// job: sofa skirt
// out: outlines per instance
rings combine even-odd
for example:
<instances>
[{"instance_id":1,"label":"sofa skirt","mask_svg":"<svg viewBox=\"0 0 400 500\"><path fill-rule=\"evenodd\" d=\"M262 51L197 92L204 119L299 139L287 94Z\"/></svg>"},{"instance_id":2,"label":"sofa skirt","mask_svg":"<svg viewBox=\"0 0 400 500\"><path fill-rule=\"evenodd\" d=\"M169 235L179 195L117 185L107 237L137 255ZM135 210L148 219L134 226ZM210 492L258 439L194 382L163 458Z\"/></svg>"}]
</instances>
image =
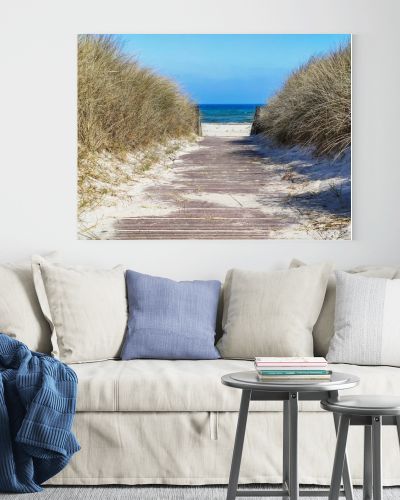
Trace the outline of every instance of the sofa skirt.
<instances>
[{"instance_id":1,"label":"sofa skirt","mask_svg":"<svg viewBox=\"0 0 400 500\"><path fill-rule=\"evenodd\" d=\"M64 470L46 483L50 485L99 485L110 484L141 485L145 484L192 485L226 484L228 481L238 413L234 412L136 412L84 412L76 414L74 426L81 448ZM280 483L282 471L282 412L249 412L239 483ZM330 481L335 443L335 434L332 414L323 412L304 412L299 414L299 477L302 484L328 485ZM383 428L383 483L387 486L400 485L400 459L399 444L395 426ZM363 429L358 427L350 427L348 453L354 484L362 484L363 456Z\"/></svg>"}]
</instances>

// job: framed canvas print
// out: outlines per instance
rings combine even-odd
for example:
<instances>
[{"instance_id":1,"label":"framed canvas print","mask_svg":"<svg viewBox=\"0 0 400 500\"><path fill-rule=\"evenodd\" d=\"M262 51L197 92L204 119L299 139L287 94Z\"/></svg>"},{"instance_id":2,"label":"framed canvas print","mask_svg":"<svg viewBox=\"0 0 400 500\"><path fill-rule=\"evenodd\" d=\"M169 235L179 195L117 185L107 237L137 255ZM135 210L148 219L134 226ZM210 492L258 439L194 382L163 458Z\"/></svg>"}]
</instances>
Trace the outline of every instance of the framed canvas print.
<instances>
[{"instance_id":1,"label":"framed canvas print","mask_svg":"<svg viewBox=\"0 0 400 500\"><path fill-rule=\"evenodd\" d=\"M86 239L351 239L351 34L242 34L224 35L150 34L146 35L124 34L105 35L83 34L78 36L78 238Z\"/></svg>"}]
</instances>

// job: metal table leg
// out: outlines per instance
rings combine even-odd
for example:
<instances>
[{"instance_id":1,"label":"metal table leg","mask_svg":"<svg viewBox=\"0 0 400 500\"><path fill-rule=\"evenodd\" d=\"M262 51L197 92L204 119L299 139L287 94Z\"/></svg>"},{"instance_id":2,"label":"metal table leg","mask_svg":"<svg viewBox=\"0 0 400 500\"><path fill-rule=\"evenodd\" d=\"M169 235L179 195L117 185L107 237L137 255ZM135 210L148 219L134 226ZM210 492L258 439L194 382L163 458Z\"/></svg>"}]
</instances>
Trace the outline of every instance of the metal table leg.
<instances>
[{"instance_id":1,"label":"metal table leg","mask_svg":"<svg viewBox=\"0 0 400 500\"><path fill-rule=\"evenodd\" d=\"M346 415L342 415L340 418L334 462L331 482L331 486L329 496L329 500L338 500L340 491L340 487L345 457L346 445L349 426L350 421L350 417Z\"/></svg>"},{"instance_id":2,"label":"metal table leg","mask_svg":"<svg viewBox=\"0 0 400 500\"><path fill-rule=\"evenodd\" d=\"M397 431L399 443L400 445L400 417L396 417L396 421Z\"/></svg>"},{"instance_id":3,"label":"metal table leg","mask_svg":"<svg viewBox=\"0 0 400 500\"><path fill-rule=\"evenodd\" d=\"M343 476L343 482L346 500L354 500L354 495L352 482L350 470L348 462L347 454L345 450L342 478ZM336 433L338 433L339 423L340 418L338 414L333 414L334 418Z\"/></svg>"},{"instance_id":4,"label":"metal table leg","mask_svg":"<svg viewBox=\"0 0 400 500\"><path fill-rule=\"evenodd\" d=\"M372 422L372 438L373 458L372 462L373 474L373 500L382 500L382 477L381 454L381 433L382 417L373 417Z\"/></svg>"},{"instance_id":5,"label":"metal table leg","mask_svg":"<svg viewBox=\"0 0 400 500\"><path fill-rule=\"evenodd\" d=\"M373 496L372 485L372 430L370 425L365 425L364 432L364 461L363 484L363 500L372 500Z\"/></svg>"},{"instance_id":6,"label":"metal table leg","mask_svg":"<svg viewBox=\"0 0 400 500\"><path fill-rule=\"evenodd\" d=\"M289 469L289 463L290 443L289 439L290 431L289 403L286 399L283 403L283 451L282 484L283 488L290 492Z\"/></svg>"},{"instance_id":7,"label":"metal table leg","mask_svg":"<svg viewBox=\"0 0 400 500\"><path fill-rule=\"evenodd\" d=\"M298 408L299 392L278 392L253 390L245 388L242 392L242 396L237 426L227 494L227 500L233 500L237 497L263 496L268 497L284 497L293 500L298 500L302 496L327 496L328 490L304 490L300 491L298 471ZM283 433L282 480L283 486L282 490L258 490L238 489L238 481L250 399L261 401L283 401ZM335 491L330 489L329 500L336 500L339 493L344 494L340 489L342 476L345 489L346 500L353 500L353 491L351 478L346 455L346 444L349 422L348 420L343 451L343 460L339 474L337 496L333 496ZM338 391L330 391L328 392L317 392L304 396L304 400L311 400L338 399ZM339 421L335 420L335 424L337 427ZM399 424L399 440L400 438L400 422ZM338 435L338 443L341 439ZM336 465L336 470L340 466ZM336 451L338 454L338 445Z\"/></svg>"},{"instance_id":8,"label":"metal table leg","mask_svg":"<svg viewBox=\"0 0 400 500\"><path fill-rule=\"evenodd\" d=\"M249 404L251 396L251 390L243 390L242 394L237 427L234 447L227 495L227 500L234 500L236 496L243 446L245 434L248 412Z\"/></svg>"},{"instance_id":9,"label":"metal table leg","mask_svg":"<svg viewBox=\"0 0 400 500\"><path fill-rule=\"evenodd\" d=\"M298 500L299 496L298 467L298 393L290 393L288 402L289 410L289 423L290 427L289 438L289 472L290 500Z\"/></svg>"}]
</instances>

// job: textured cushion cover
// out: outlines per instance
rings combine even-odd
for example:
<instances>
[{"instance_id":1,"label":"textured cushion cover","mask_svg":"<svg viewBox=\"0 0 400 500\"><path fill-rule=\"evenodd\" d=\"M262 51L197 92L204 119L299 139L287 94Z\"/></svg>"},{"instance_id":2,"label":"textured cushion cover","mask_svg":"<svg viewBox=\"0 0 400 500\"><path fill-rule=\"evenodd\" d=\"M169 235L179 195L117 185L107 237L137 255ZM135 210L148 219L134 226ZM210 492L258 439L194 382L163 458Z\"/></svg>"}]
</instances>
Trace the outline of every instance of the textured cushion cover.
<instances>
[{"instance_id":1,"label":"textured cushion cover","mask_svg":"<svg viewBox=\"0 0 400 500\"><path fill-rule=\"evenodd\" d=\"M32 277L31 263L29 262L18 264L6 264L0 266L0 332L8 335L26 344L30 350L41 352L48 354L51 352L51 332L48 324L42 313L36 294Z\"/></svg>"},{"instance_id":2,"label":"textured cushion cover","mask_svg":"<svg viewBox=\"0 0 400 500\"><path fill-rule=\"evenodd\" d=\"M129 361L111 360L94 363L73 364L73 368L79 379L78 390L77 411L82 412L190 412L198 411L238 412L240 404L241 391L222 385L220 377L229 373L254 370L253 361L220 359L216 360L159 360L139 359ZM336 371L360 376L360 385L344 392L348 394L380 394L384 395L397 394L400 383L400 370L394 367L382 366L377 367L335 364L329 367ZM283 411L282 401L253 401L250 405L250 411ZM320 401L299 401L299 409L307 411L321 411Z\"/></svg>"},{"instance_id":3,"label":"textured cushion cover","mask_svg":"<svg viewBox=\"0 0 400 500\"><path fill-rule=\"evenodd\" d=\"M223 336L217 346L224 358L252 359L256 356L313 356L312 329L320 312L331 268L330 264L326 263L280 271L266 272L257 272L238 270L228 271L224 287Z\"/></svg>"},{"instance_id":4,"label":"textured cushion cover","mask_svg":"<svg viewBox=\"0 0 400 500\"><path fill-rule=\"evenodd\" d=\"M68 363L95 361L118 358L124 338L127 321L127 306L124 270L121 266L111 270L101 270L67 267L57 264L52 264L39 256L35 256L32 263L33 267L35 287L43 313L49 322L52 332L53 355L59 357L61 361Z\"/></svg>"},{"instance_id":5,"label":"textured cushion cover","mask_svg":"<svg viewBox=\"0 0 400 500\"><path fill-rule=\"evenodd\" d=\"M344 272L336 271L336 299L335 322L335 333L331 341L327 358L329 362L338 363L349 363L363 365L383 365L400 366L400 279L391 280L387 279L356 276Z\"/></svg>"},{"instance_id":6,"label":"textured cushion cover","mask_svg":"<svg viewBox=\"0 0 400 500\"><path fill-rule=\"evenodd\" d=\"M220 356L214 345L217 312L220 289L220 281L187 281L177 282L169 279L151 276L127 270L127 283L129 310L128 332L121 355L122 359L147 358L172 359L215 359Z\"/></svg>"},{"instance_id":7,"label":"textured cushion cover","mask_svg":"<svg viewBox=\"0 0 400 500\"><path fill-rule=\"evenodd\" d=\"M314 346L314 352L315 356L326 356L328 352L330 342L334 332L335 305L336 297L336 280L333 272L329 278L326 293L321 311L313 330ZM346 271L352 274L356 274L361 276L378 277L392 279L400 276L399 270L393 267L383 266L359 266ZM291 268L307 265L297 259L293 259L290 265Z\"/></svg>"}]
</instances>

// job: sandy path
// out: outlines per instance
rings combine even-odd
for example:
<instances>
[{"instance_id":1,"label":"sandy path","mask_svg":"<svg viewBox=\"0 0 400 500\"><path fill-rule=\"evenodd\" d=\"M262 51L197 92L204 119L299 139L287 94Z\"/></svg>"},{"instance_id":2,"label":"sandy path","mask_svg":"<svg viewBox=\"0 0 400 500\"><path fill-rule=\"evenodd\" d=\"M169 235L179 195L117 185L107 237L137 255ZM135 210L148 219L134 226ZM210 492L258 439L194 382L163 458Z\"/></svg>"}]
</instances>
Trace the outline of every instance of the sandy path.
<instances>
[{"instance_id":1,"label":"sandy path","mask_svg":"<svg viewBox=\"0 0 400 500\"><path fill-rule=\"evenodd\" d=\"M144 172L126 164L121 167L131 169L130 182L119 185L107 205L102 205L85 215L84 225L91 228L84 237L100 239L325 239L350 239L350 199L351 195L350 172L350 156L338 161L314 158L308 151L298 148L285 148L268 145L264 139L248 135L251 129L248 125L220 124L209 125L202 133L207 135L195 143L181 144L176 153Z\"/></svg>"},{"instance_id":2,"label":"sandy path","mask_svg":"<svg viewBox=\"0 0 400 500\"><path fill-rule=\"evenodd\" d=\"M245 136L231 137L209 136L203 138L198 149L180 157L180 161L176 162L170 168L167 177L157 179L140 194L147 199L147 215L138 215L133 207L131 215L119 219L114 225L114 239L253 239L275 238L282 232L291 233L291 229L295 229L297 214L287 206L287 182L282 181L282 170L278 168L267 168L259 149L251 137ZM159 211L164 209L169 211L164 214Z\"/></svg>"},{"instance_id":3,"label":"sandy path","mask_svg":"<svg viewBox=\"0 0 400 500\"><path fill-rule=\"evenodd\" d=\"M216 123L202 123L202 135L206 137L209 136L235 137L249 136L251 129L252 124L246 124Z\"/></svg>"}]
</instances>

